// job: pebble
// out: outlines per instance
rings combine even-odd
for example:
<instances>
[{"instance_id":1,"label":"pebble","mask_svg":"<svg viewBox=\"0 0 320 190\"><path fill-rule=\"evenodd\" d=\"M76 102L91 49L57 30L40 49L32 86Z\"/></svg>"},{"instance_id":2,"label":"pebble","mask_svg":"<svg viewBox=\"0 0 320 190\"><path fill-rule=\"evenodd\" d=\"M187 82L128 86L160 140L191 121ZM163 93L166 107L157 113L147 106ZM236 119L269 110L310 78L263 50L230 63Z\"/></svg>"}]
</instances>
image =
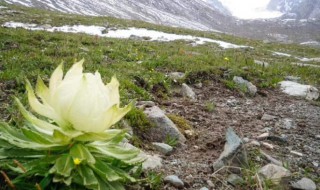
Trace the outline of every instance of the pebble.
<instances>
[{"instance_id":1,"label":"pebble","mask_svg":"<svg viewBox=\"0 0 320 190\"><path fill-rule=\"evenodd\" d=\"M272 149L270 150L274 149L274 146L272 144L264 142L262 142L262 145L268 149Z\"/></svg>"},{"instance_id":2,"label":"pebble","mask_svg":"<svg viewBox=\"0 0 320 190\"><path fill-rule=\"evenodd\" d=\"M295 151L290 151L291 154L302 157L304 155L302 153Z\"/></svg>"},{"instance_id":3,"label":"pebble","mask_svg":"<svg viewBox=\"0 0 320 190\"><path fill-rule=\"evenodd\" d=\"M259 140L263 140L267 138L267 136L268 138L270 134L267 132L265 133L264 133L258 136L257 139Z\"/></svg>"},{"instance_id":4,"label":"pebble","mask_svg":"<svg viewBox=\"0 0 320 190\"><path fill-rule=\"evenodd\" d=\"M203 187L199 190L210 190L206 187Z\"/></svg>"},{"instance_id":5,"label":"pebble","mask_svg":"<svg viewBox=\"0 0 320 190\"><path fill-rule=\"evenodd\" d=\"M179 188L183 188L184 187L184 183L183 182L178 176L174 175L170 175L164 178L164 180L165 183L168 183L174 186L175 187Z\"/></svg>"},{"instance_id":6,"label":"pebble","mask_svg":"<svg viewBox=\"0 0 320 190\"><path fill-rule=\"evenodd\" d=\"M156 149L156 150L165 155L169 155L173 150L173 147L169 145L164 143L159 143L156 142L152 143L153 145Z\"/></svg>"},{"instance_id":7,"label":"pebble","mask_svg":"<svg viewBox=\"0 0 320 190\"><path fill-rule=\"evenodd\" d=\"M320 135L316 135L315 138L319 140L320 140Z\"/></svg>"}]
</instances>

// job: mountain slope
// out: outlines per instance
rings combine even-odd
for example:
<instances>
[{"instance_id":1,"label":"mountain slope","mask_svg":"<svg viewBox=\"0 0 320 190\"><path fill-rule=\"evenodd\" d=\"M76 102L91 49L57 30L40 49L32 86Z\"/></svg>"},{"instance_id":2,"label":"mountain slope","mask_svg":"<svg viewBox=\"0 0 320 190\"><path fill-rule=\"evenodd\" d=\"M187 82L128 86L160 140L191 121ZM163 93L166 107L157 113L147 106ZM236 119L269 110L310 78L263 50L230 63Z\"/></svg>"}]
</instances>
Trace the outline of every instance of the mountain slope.
<instances>
[{"instance_id":1,"label":"mountain slope","mask_svg":"<svg viewBox=\"0 0 320 190\"><path fill-rule=\"evenodd\" d=\"M224 27L221 25L232 18L226 16L227 13L222 5L217 8L212 5L212 0L208 1L198 0L187 1L183 0L165 0L161 1L151 0L138 0L140 1L132 0L94 0L90 1L86 0L23 0L4 0L8 3L14 3L32 7L37 7L52 10L57 10L62 12L97 16L102 15L107 16L111 16L119 18L140 20L160 24L165 24L171 26L176 26L194 29L207 30L215 29L219 30ZM225 14L220 12L219 10L223 10Z\"/></svg>"},{"instance_id":2,"label":"mountain slope","mask_svg":"<svg viewBox=\"0 0 320 190\"><path fill-rule=\"evenodd\" d=\"M283 16L289 18L302 19L320 19L320 1L318 0L271 0L268 6L268 10L272 10L280 11L286 14Z\"/></svg>"}]
</instances>

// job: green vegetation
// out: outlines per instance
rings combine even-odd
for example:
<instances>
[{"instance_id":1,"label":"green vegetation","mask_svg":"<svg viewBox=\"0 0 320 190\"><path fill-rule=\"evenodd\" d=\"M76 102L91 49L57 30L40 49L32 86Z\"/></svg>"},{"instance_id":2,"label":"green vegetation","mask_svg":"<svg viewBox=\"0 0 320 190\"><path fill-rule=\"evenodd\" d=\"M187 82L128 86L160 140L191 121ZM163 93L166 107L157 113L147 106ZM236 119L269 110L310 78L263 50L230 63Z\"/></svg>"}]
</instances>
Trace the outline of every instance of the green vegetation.
<instances>
[{"instance_id":1,"label":"green vegetation","mask_svg":"<svg viewBox=\"0 0 320 190\"><path fill-rule=\"evenodd\" d=\"M177 71L188 73L184 81L191 84L215 80L224 83L229 89L236 89L236 86L232 80L233 76L241 76L261 88L275 88L278 82L282 80L288 75L298 76L308 84L320 86L320 70L309 67L297 67L289 63L298 61L291 57L274 56L271 51L277 51L303 57L314 57L320 55L320 49L292 44L263 43L262 41L240 38L229 35L155 25L140 21L124 20L107 17L94 17L66 14L39 10L0 3L14 11L10 13L3 10L0 17L0 24L10 21L14 21L28 23L49 24L53 26L72 25L76 24L108 26L121 28L132 27L140 27L178 34L187 34L221 40L236 44L250 46L254 48L236 49L222 49L216 44L210 43L192 47L189 42L184 41L166 42L159 42L139 41L127 39L118 39L104 38L82 34L74 34L58 32L54 33L39 31L30 31L23 29L12 29L0 27L0 119L7 121L13 126L19 126L23 123L21 115L17 112L17 108L13 107L11 96L15 94L26 106L25 77L34 84L39 74L47 83L51 73L61 62L65 62L65 67L69 68L74 61L84 58L86 70L92 72L99 70L104 81L109 82L112 76L116 75L120 83L121 102L125 105L134 100L152 100L158 98L166 98L170 96L171 80L166 77L167 73ZM142 132L153 126L146 118L143 112L138 109L133 109L125 118L133 129ZM48 177L24 181L18 177L19 184L31 190L37 182L44 187L48 182ZM146 178L147 188L158 189L162 182L159 174L151 173ZM193 129L184 118L176 115L167 115L182 130L188 130ZM256 166L251 166L247 175L248 187L258 187L250 182L250 178L256 171ZM254 59L263 60L269 63L270 67L263 67L254 63ZM216 105L211 102L206 104L206 110L210 112L214 111ZM135 135L132 140L135 145L141 145L142 141ZM168 136L167 144L174 145L175 141ZM65 189L60 185L55 185L51 189ZM42 171L44 167L38 165L37 170ZM0 164L9 167L8 162ZM223 73L228 70L230 71L227 76ZM0 177L0 185L5 183ZM225 62L224 57L228 57L229 61ZM115 166L122 163L111 163ZM17 177L12 175L8 173L9 177ZM78 186L72 189L80 189ZM315 62L310 64L320 64Z\"/></svg>"}]
</instances>

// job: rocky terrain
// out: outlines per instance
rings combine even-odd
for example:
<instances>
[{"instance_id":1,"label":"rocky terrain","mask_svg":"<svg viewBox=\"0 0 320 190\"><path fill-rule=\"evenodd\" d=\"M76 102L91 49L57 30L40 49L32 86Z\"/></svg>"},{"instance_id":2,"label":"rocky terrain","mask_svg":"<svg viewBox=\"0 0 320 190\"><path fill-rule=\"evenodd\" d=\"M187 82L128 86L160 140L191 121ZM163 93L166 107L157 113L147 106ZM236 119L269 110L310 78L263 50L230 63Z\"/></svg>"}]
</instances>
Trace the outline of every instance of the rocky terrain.
<instances>
[{"instance_id":1,"label":"rocky terrain","mask_svg":"<svg viewBox=\"0 0 320 190\"><path fill-rule=\"evenodd\" d=\"M309 102L303 99L291 97L277 90L259 90L257 95L253 97L226 89L220 82L211 81L205 84L192 84L195 99L183 95L183 89L181 94L177 85L177 92L172 99L164 101L160 100L156 104L163 108L168 115L173 114L183 117L193 126L193 130L184 132L188 140L181 145L164 153L156 148L154 153L159 154L163 164L158 164L158 170L163 172L166 176L175 175L180 179L166 180L167 184L163 189L175 189L171 185L184 189L251 189L260 188L256 178L252 184L243 183L259 173L265 173L260 168L271 162L281 168L289 173L283 176L271 172L269 178L291 178L276 188L289 189L298 180L304 177L319 179L320 145L319 137L320 129L319 121L320 115L320 107L313 102ZM230 163L222 166L216 163L226 143L230 143L225 149L229 157L225 163ZM215 107L212 111L207 108L208 103L214 103ZM241 181L235 182L229 176L236 175ZM236 135L226 131L230 127L235 130ZM244 156L239 164L239 154ZM307 182L307 185L313 186L314 182ZM306 168L308 168L308 173L302 173ZM300 190L309 188L296 188ZM179 184L179 180L184 183ZM250 174L246 173L247 169Z\"/></svg>"},{"instance_id":2,"label":"rocky terrain","mask_svg":"<svg viewBox=\"0 0 320 190\"><path fill-rule=\"evenodd\" d=\"M117 3L109 0L99 1L75 0L70 1L50 0L43 1L35 0L28 1L24 0L2 0L2 1L30 7L35 7L48 10L53 10L68 13L99 16L110 16L120 18L138 20L164 25L194 29L199 30L218 31L235 35L257 39L263 39L271 41L277 41L287 43L297 42L300 43L311 41L319 42L320 20L316 19L319 11L318 0L307 0L302 2L306 4L305 6L295 3L284 4L278 1L274 2L270 2L269 9L274 10L284 11L290 15L291 12L304 11L304 13L294 13L302 16L296 16L294 20L286 20L287 17L271 19L245 20L240 20L232 17L229 11L217 0L207 0L185 1L177 0L156 2L151 0L129 1L117 1ZM289 7L289 10L280 7ZM300 9L295 11L295 7Z\"/></svg>"}]
</instances>

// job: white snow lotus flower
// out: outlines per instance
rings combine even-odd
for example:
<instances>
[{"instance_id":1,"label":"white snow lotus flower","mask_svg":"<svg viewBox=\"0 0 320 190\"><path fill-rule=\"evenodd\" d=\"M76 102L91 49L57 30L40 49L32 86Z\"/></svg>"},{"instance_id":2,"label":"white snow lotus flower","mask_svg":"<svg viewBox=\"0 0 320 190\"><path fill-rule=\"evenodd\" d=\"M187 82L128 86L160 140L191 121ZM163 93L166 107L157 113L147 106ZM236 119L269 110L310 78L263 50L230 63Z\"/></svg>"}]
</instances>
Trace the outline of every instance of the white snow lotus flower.
<instances>
[{"instance_id":1,"label":"white snow lotus flower","mask_svg":"<svg viewBox=\"0 0 320 190\"><path fill-rule=\"evenodd\" d=\"M83 73L83 59L73 65L69 71L63 77L63 69L61 64L55 70L50 78L49 87L44 84L43 80L39 77L37 83L35 93L29 81L27 81L28 100L31 107L34 111L40 115L48 118L57 124L57 125L38 119L29 112L27 112L18 99L17 102L25 118L36 127L37 130L48 134L53 134L55 130L59 131L67 136L76 137L86 133L91 133L100 134L105 132L113 125L121 119L131 108L131 104L123 108L118 107L120 103L119 88L119 84L116 78L112 78L110 83L105 85L102 80L99 71L94 74L90 73ZM108 131L112 133L112 129Z\"/></svg>"}]
</instances>

